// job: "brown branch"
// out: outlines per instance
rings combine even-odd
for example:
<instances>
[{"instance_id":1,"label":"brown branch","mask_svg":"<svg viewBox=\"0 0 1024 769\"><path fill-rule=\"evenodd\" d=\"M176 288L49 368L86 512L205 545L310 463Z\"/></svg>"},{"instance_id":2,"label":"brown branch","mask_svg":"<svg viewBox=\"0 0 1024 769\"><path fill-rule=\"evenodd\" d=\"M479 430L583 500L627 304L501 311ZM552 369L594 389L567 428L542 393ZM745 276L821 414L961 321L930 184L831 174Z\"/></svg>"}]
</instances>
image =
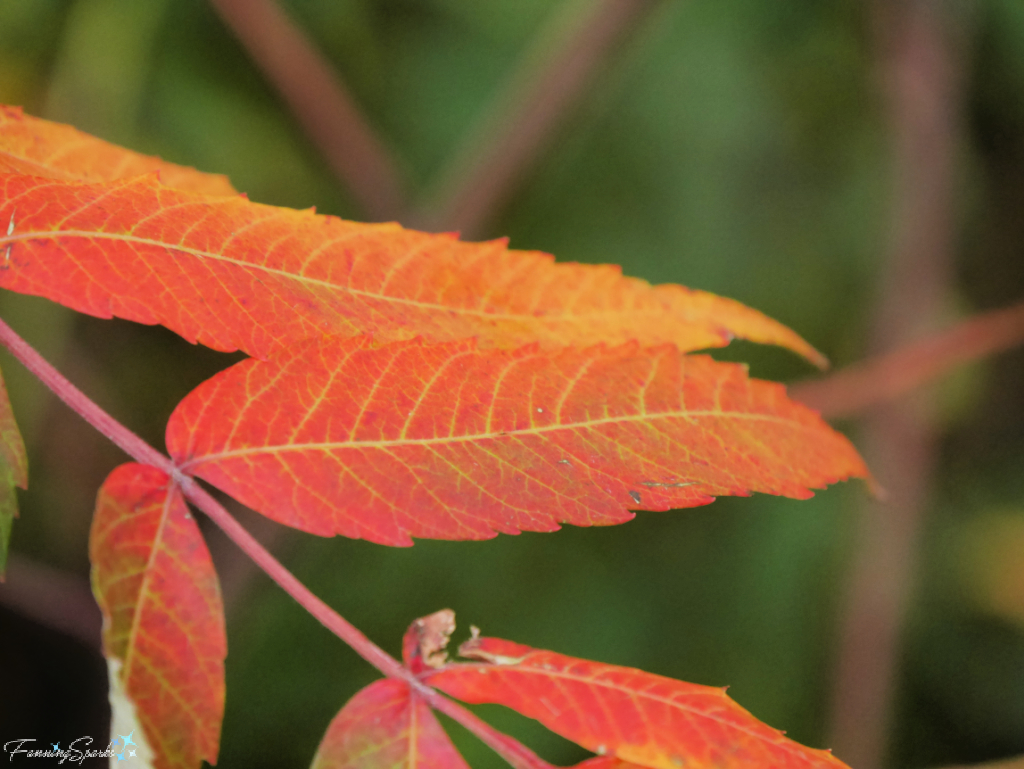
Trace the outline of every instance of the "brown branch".
<instances>
[{"instance_id":1,"label":"brown branch","mask_svg":"<svg viewBox=\"0 0 1024 769\"><path fill-rule=\"evenodd\" d=\"M425 201L407 218L413 226L433 231L459 230L466 238L478 238L543 152L553 135L615 47L630 35L649 13L663 4L658 0L596 0L586 3L570 0L561 11L555 12L489 109L456 152Z\"/></svg>"},{"instance_id":2,"label":"brown branch","mask_svg":"<svg viewBox=\"0 0 1024 769\"><path fill-rule=\"evenodd\" d=\"M874 14L881 50L879 59L893 144L893 231L881 281L881 299L873 322L873 353L910 342L931 328L941 314L950 282L956 216L954 170L959 144L960 65L950 33L963 19L946 18L950 6L928 0L875 0ZM936 456L931 401L919 394L876 408L866 419L862 438L863 454L888 495L886 504L868 501L862 511L850 577L847 603L840 625L840 640L832 705L831 744L839 758L859 769L877 769L885 763L898 654L902 639L905 610L911 594L920 530Z\"/></svg>"},{"instance_id":3,"label":"brown branch","mask_svg":"<svg viewBox=\"0 0 1024 769\"><path fill-rule=\"evenodd\" d=\"M943 332L876 357L860 362L822 379L797 383L789 388L790 396L819 411L827 418L849 417L912 392L934 379L960 366L1024 343L1024 302L1012 307L982 314L962 322Z\"/></svg>"},{"instance_id":4,"label":"brown branch","mask_svg":"<svg viewBox=\"0 0 1024 769\"><path fill-rule=\"evenodd\" d=\"M385 146L377 137L346 88L314 45L273 0L209 0L222 18L231 29L270 82L274 85L335 174L345 183L363 207L371 220L382 221L396 219L404 206L400 176Z\"/></svg>"}]
</instances>

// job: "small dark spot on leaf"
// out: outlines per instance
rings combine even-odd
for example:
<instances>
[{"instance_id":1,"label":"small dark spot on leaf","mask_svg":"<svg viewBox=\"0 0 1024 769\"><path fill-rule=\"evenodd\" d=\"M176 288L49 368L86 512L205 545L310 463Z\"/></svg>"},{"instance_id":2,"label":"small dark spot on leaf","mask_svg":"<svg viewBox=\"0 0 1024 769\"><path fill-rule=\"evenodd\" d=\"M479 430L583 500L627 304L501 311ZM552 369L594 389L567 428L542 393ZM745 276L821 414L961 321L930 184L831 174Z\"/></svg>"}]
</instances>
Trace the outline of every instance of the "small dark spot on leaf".
<instances>
[{"instance_id":1,"label":"small dark spot on leaf","mask_svg":"<svg viewBox=\"0 0 1024 769\"><path fill-rule=\"evenodd\" d=\"M637 491L629 490L629 494L636 504L641 504L641 494Z\"/></svg>"}]
</instances>

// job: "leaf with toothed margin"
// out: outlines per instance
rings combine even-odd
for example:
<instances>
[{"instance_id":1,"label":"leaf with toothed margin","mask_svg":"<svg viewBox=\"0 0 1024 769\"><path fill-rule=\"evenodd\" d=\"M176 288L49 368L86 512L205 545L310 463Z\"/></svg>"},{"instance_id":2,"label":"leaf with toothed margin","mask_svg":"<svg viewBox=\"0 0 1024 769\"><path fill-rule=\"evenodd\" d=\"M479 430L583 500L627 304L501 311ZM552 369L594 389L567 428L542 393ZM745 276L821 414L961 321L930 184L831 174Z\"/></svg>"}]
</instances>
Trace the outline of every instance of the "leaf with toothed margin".
<instances>
[{"instance_id":1,"label":"leaf with toothed margin","mask_svg":"<svg viewBox=\"0 0 1024 769\"><path fill-rule=\"evenodd\" d=\"M110 670L111 706L114 720L112 737L129 736L139 747L127 746L141 757L147 755L156 769L198 769L204 760L216 763L224 704L224 662L226 647L223 610L218 582L208 550L179 490L161 470L133 463L118 466L101 486L90 536L93 590L103 614L103 646Z\"/></svg>"},{"instance_id":2,"label":"leaf with toothed margin","mask_svg":"<svg viewBox=\"0 0 1024 769\"><path fill-rule=\"evenodd\" d=\"M425 682L466 703L499 703L537 720L551 730L604 757L579 765L604 769L629 769L629 764L658 769L684 769L688 767L715 767L719 769L841 769L846 766L827 751L808 748L786 738L783 733L762 723L727 696L724 689L687 683L634 669L583 660L498 639L474 637L461 645L458 653L475 661L451 664L424 677Z\"/></svg>"},{"instance_id":3,"label":"leaf with toothed margin","mask_svg":"<svg viewBox=\"0 0 1024 769\"><path fill-rule=\"evenodd\" d=\"M25 116L16 108L0 106L0 287L43 296L85 313L165 325L187 339L224 351L240 349L259 358L304 338L326 334L370 334L389 342L424 335L438 342L477 336L482 346L515 347L535 341L548 349L606 343L674 344L684 351L727 345L733 337L783 346L821 366L826 361L814 348L787 327L736 301L676 285L653 286L642 280L622 276L617 265L556 264L550 254L509 249L504 241L465 243L451 235L417 232L392 224L363 224L299 210L257 204L231 193L226 180L127 151L64 126Z\"/></svg>"},{"instance_id":4,"label":"leaf with toothed margin","mask_svg":"<svg viewBox=\"0 0 1024 769\"><path fill-rule=\"evenodd\" d=\"M391 545L411 545L411 538L478 539L522 531L552 531L564 522L580 526L618 524L633 518L632 510L665 510L706 504L719 495L745 495L755 491L801 498L834 481L868 473L853 446L809 409L787 399L783 386L747 378L745 367L681 353L673 347L643 349L634 344L548 352L535 346L511 350L479 350L472 341L433 345L417 340L376 347L366 338L312 340L295 345L270 361L244 360L198 387L178 405L167 426L167 445L177 464L274 520L320 535L340 534Z\"/></svg>"},{"instance_id":5,"label":"leaf with toothed margin","mask_svg":"<svg viewBox=\"0 0 1024 769\"><path fill-rule=\"evenodd\" d=\"M0 105L0 173L11 173L62 180L96 182L135 177L157 171L162 183L169 187L214 195L225 196L238 194L224 175L205 173L135 152L86 134L71 126L40 119L24 114L20 107Z\"/></svg>"}]
</instances>

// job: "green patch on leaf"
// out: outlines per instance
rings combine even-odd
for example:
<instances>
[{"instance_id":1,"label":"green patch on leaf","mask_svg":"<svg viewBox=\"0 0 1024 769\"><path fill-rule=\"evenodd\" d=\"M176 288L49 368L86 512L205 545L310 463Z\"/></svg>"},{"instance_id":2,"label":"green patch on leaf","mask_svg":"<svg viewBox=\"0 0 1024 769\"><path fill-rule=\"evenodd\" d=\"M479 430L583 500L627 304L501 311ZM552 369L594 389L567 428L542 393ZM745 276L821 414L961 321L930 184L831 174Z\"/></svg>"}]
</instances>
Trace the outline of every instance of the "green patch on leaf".
<instances>
[{"instance_id":1,"label":"green patch on leaf","mask_svg":"<svg viewBox=\"0 0 1024 769\"><path fill-rule=\"evenodd\" d=\"M13 521L18 516L17 499L14 487L27 488L27 458L22 437L17 427L2 375L0 375L0 582L4 579L7 560L7 555Z\"/></svg>"}]
</instances>

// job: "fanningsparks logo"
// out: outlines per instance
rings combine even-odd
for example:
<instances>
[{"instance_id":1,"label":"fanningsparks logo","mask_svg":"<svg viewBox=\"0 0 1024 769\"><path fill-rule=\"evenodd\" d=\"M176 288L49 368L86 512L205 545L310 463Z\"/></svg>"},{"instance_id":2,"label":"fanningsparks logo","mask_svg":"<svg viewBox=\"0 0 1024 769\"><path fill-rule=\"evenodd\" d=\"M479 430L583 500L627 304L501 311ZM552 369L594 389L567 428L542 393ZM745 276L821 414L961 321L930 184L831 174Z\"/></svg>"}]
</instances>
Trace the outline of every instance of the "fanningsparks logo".
<instances>
[{"instance_id":1,"label":"fanningsparks logo","mask_svg":"<svg viewBox=\"0 0 1024 769\"><path fill-rule=\"evenodd\" d=\"M120 735L114 739L103 750L89 749L93 742L93 737L84 736L72 741L67 748L61 748L59 743L49 743L49 748L36 746L37 740L33 738L10 740L4 744L4 751L9 757L9 761L13 762L16 757L27 759L55 759L58 764L71 763L78 763L91 758L114 758L118 761L129 761L136 756L137 743L133 740L134 730L127 735Z\"/></svg>"}]
</instances>

